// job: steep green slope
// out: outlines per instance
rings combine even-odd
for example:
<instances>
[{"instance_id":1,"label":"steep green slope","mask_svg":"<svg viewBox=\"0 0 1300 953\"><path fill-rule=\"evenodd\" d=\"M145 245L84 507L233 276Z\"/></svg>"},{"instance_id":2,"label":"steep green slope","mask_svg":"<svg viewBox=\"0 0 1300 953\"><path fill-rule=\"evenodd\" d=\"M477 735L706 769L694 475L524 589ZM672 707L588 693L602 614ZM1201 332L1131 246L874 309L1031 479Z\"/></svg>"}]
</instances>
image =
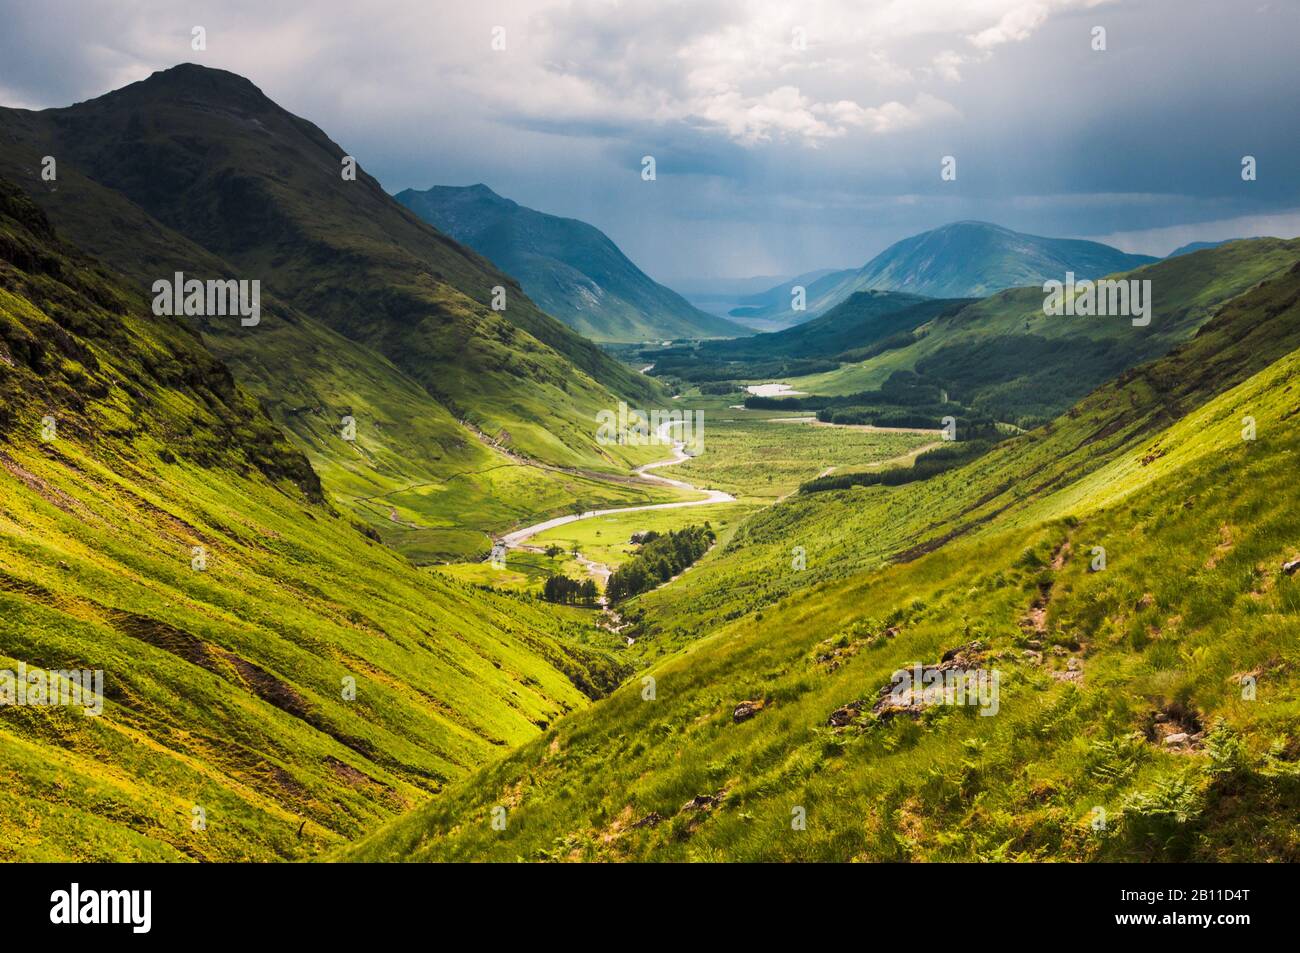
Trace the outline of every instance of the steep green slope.
<instances>
[{"instance_id":1,"label":"steep green slope","mask_svg":"<svg viewBox=\"0 0 1300 953\"><path fill-rule=\"evenodd\" d=\"M138 293L58 241L43 215L18 190L0 180L0 670L81 668L103 671L104 710L97 718L68 707L0 706L0 824L7 832L0 856L22 860L268 859L312 856L405 809L612 685L622 671L598 645L604 636L526 602L467 588L415 570L326 504L309 463L181 320L151 316Z\"/></svg>"},{"instance_id":2,"label":"steep green slope","mask_svg":"<svg viewBox=\"0 0 1300 953\"><path fill-rule=\"evenodd\" d=\"M1294 639L1300 580L1282 569L1296 561L1294 464L1300 448L1300 265L1225 306L1187 345L1099 390L1061 419L952 474L918 485L817 494L773 509L732 539L734 555L683 577L675 599L695 604L710 588L745 589L755 581L726 572L745 565L795 582L733 601L732 623L648 669L654 692L639 678L346 853L351 859L955 860L1300 860L1294 817L1300 806L1300 660ZM900 712L878 702L896 670L943 660L957 670L999 674L998 694L979 705L938 704ZM795 572L767 556L805 544L809 569ZM507 810L504 831L490 823L497 807ZM1242 439L1245 416L1255 420L1254 439Z\"/></svg>"},{"instance_id":3,"label":"steep green slope","mask_svg":"<svg viewBox=\"0 0 1300 953\"><path fill-rule=\"evenodd\" d=\"M435 187L422 191L409 189L395 195L397 201L442 232L474 249L519 281L526 293L542 308L588 338L598 341L628 342L683 338L732 337L748 333L744 327L698 310L678 294L647 277L603 232L584 222L546 214L519 205L481 184L467 187Z\"/></svg>"},{"instance_id":4,"label":"steep green slope","mask_svg":"<svg viewBox=\"0 0 1300 953\"><path fill-rule=\"evenodd\" d=\"M644 402L659 396L654 384L607 357L595 346L537 309L516 284L477 255L426 225L390 198L373 178L358 169L355 182L342 178L344 152L313 125L277 107L247 80L229 73L186 64L101 97L60 110L0 110L0 132L6 140L45 155L126 196L160 222L237 267L239 278L259 278L271 293L334 330L383 354L459 418L477 415L486 430L529 455L567 466L577 454L591 464L600 459L591 423L597 410L611 406L617 395ZM505 288L505 311L490 308L496 287Z\"/></svg>"},{"instance_id":5,"label":"steep green slope","mask_svg":"<svg viewBox=\"0 0 1300 953\"><path fill-rule=\"evenodd\" d=\"M914 370L940 381L954 398L996 417L1030 426L1055 416L1095 387L1141 361L1153 359L1188 338L1223 303L1300 259L1300 241L1264 239L1229 244L1197 254L1168 260L1118 276L1125 280L1151 281L1151 324L1138 328L1126 316L1078 317L1044 315L1042 287L1019 288L996 294L924 326L917 342L829 372L791 380L795 389L816 393L847 394L878 387L895 370Z\"/></svg>"}]
</instances>

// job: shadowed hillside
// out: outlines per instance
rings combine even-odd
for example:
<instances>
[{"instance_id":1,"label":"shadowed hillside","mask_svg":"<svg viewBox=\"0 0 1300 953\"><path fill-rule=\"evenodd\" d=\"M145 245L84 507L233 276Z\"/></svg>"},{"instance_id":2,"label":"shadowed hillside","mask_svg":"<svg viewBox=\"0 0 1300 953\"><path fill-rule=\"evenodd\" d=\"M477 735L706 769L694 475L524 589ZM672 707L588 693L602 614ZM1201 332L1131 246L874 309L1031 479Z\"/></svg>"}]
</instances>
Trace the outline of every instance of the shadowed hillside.
<instances>
[{"instance_id":1,"label":"shadowed hillside","mask_svg":"<svg viewBox=\"0 0 1300 953\"><path fill-rule=\"evenodd\" d=\"M699 311L676 293L649 278L603 233L585 222L541 213L501 197L482 184L463 188L435 187L424 191L404 190L395 199L438 229L476 250L519 281L532 299L545 310L592 340L629 342L681 338L732 337L749 333L744 327Z\"/></svg>"},{"instance_id":2,"label":"shadowed hillside","mask_svg":"<svg viewBox=\"0 0 1300 953\"><path fill-rule=\"evenodd\" d=\"M655 396L654 384L607 357L595 346L539 310L516 285L482 258L428 226L387 195L375 180L358 168L355 181L343 179L344 151L315 126L279 108L247 80L227 72L186 64L76 106L44 111L0 110L0 133L33 156L54 155L73 170L126 197L156 220L236 267L240 276L260 279L273 294L339 333L384 355L456 416L476 415L486 430L526 452L554 462L573 463L569 444L597 458L589 422L597 409L610 406L614 394L642 402ZM495 287L506 288L505 310L490 308ZM94 214L65 208L67 215ZM96 220L99 232L111 224Z\"/></svg>"}]
</instances>

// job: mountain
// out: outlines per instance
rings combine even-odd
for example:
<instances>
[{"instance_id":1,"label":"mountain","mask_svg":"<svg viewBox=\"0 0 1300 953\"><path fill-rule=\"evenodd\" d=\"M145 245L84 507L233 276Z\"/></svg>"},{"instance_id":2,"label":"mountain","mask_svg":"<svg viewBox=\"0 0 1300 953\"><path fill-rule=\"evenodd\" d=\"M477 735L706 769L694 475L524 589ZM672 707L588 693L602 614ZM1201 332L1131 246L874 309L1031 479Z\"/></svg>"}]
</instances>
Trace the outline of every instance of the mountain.
<instances>
[{"instance_id":1,"label":"mountain","mask_svg":"<svg viewBox=\"0 0 1300 953\"><path fill-rule=\"evenodd\" d=\"M0 706L0 758L8 778L0 801L1 859L35 861L257 861L316 857L403 811L612 687L627 671L588 631L528 601L462 586L416 568L322 498L321 484L308 461L187 323L154 315L135 284L66 243L22 191L0 178L0 671L95 669L102 673L103 710L92 718L71 707Z\"/></svg>"},{"instance_id":2,"label":"mountain","mask_svg":"<svg viewBox=\"0 0 1300 953\"><path fill-rule=\"evenodd\" d=\"M842 355L848 361L835 369L787 380L796 390L829 395L847 395L877 388L897 370L915 371L941 385L953 398L1004 421L1030 427L1048 421L1093 389L1137 364L1161 356L1197 333L1224 303L1292 265L1300 253L1300 241L1259 240L1229 244L1193 255L1163 260L1120 275L1125 280L1150 281L1150 321L1137 327L1130 316L1109 316L1070 319L1045 315L1042 285L1004 290L951 312L936 315L913 340L875 355Z\"/></svg>"},{"instance_id":3,"label":"mountain","mask_svg":"<svg viewBox=\"0 0 1300 953\"><path fill-rule=\"evenodd\" d=\"M702 355L719 355L731 359L758 359L764 357L833 358L852 360L856 351L871 347L896 335L907 335L918 327L941 315L952 314L971 303L971 299L936 299L914 294L884 291L854 292L849 298L817 317L784 330L729 342L712 342L701 347Z\"/></svg>"},{"instance_id":4,"label":"mountain","mask_svg":"<svg viewBox=\"0 0 1300 953\"><path fill-rule=\"evenodd\" d=\"M1047 426L1006 441L973 463L918 483L799 495L747 522L718 556L632 607L650 620L635 641L650 663L644 674L340 855L348 860L827 861L1284 861L1296 858L1292 818L1300 803L1300 672L1292 662L1300 580L1289 571L1300 553L1294 531L1300 329L1300 265L1294 264L1227 300L1182 347L1097 389ZM988 692L943 704L889 692L915 666L973 676ZM509 800L509 829L492 830L491 811ZM1243 439L1242 415L1255 419L1253 439ZM806 567L790 568L795 548L806 552Z\"/></svg>"},{"instance_id":5,"label":"mountain","mask_svg":"<svg viewBox=\"0 0 1300 953\"><path fill-rule=\"evenodd\" d=\"M660 390L536 308L515 284L475 253L440 234L392 200L362 169L352 183L339 177L341 151L314 126L279 109L246 80L221 71L185 65L73 108L35 112L0 108L0 172L22 186L69 239L113 266L139 295L172 273L262 280L262 322L253 329L225 319L185 318L309 458L329 498L381 538L422 563L486 553L493 537L527 520L559 515L580 503L589 507L661 501L666 493L593 478L656 458L661 449L598 446L594 415L624 399L653 404ZM507 309L497 313L486 304L495 285L508 288ZM56 182L42 180L42 155L59 155ZM356 440L340 440L340 421L347 415L356 421Z\"/></svg>"},{"instance_id":6,"label":"mountain","mask_svg":"<svg viewBox=\"0 0 1300 953\"><path fill-rule=\"evenodd\" d=\"M734 301L760 293L787 279L785 275L755 275L747 277L711 277L679 278L674 280L674 287L689 300L701 299L715 301L727 300Z\"/></svg>"},{"instance_id":7,"label":"mountain","mask_svg":"<svg viewBox=\"0 0 1300 953\"><path fill-rule=\"evenodd\" d=\"M1065 272L1073 272L1077 278L1096 278L1116 272L1126 271L1157 260L1149 256L1131 255L1099 243L1080 240L1046 238L1019 233L993 224L978 222L958 222L900 241L869 261L848 284L855 290L876 288L910 292L935 297L981 297L1003 289L1041 283L1050 279L1064 280Z\"/></svg>"},{"instance_id":8,"label":"mountain","mask_svg":"<svg viewBox=\"0 0 1300 953\"><path fill-rule=\"evenodd\" d=\"M32 156L58 155L60 166L118 194L156 221L236 269L236 276L262 281L269 293L348 340L368 346L392 362L454 415L523 452L554 463L598 463L604 456L590 423L596 412L623 399L654 400L654 383L617 363L597 347L536 307L516 283L477 254L435 230L400 205L360 168L353 182L342 177L345 153L316 126L281 109L244 77L186 63L95 99L57 110L0 110L0 139ZM64 207L60 224L78 241L99 232L86 246L116 264L138 237L118 235L111 220L89 221L95 210ZM134 254L148 281L170 273ZM37 195L45 190L29 164L21 182ZM493 310L494 287L505 289L505 310Z\"/></svg>"},{"instance_id":9,"label":"mountain","mask_svg":"<svg viewBox=\"0 0 1300 953\"><path fill-rule=\"evenodd\" d=\"M812 319L832 307L845 297L839 296L842 286L857 273L854 269L822 269L800 275L755 294L746 295L729 313L735 319L761 331L778 331ZM805 308L799 311L793 310L793 290L796 286L804 288Z\"/></svg>"},{"instance_id":10,"label":"mountain","mask_svg":"<svg viewBox=\"0 0 1300 953\"><path fill-rule=\"evenodd\" d=\"M1006 288L1038 284L1050 279L1063 280L1067 271L1082 279L1093 279L1156 261L1154 257L1127 254L1104 244L1083 240L1044 238L1020 233L989 223L967 221L954 223L902 240L887 248L860 269L821 278L808 288L807 305L809 318L824 312L858 290L889 290L942 298L982 297ZM769 304L745 315L749 318L775 319L791 314L788 289Z\"/></svg>"},{"instance_id":11,"label":"mountain","mask_svg":"<svg viewBox=\"0 0 1300 953\"><path fill-rule=\"evenodd\" d=\"M483 184L466 187L434 187L424 191L404 190L395 199L435 228L476 250L519 281L525 292L544 309L590 339L608 342L633 342L662 339L728 337L746 333L746 328L696 309L675 292L653 281L631 262L605 234L588 223L538 212L500 196Z\"/></svg>"},{"instance_id":12,"label":"mountain","mask_svg":"<svg viewBox=\"0 0 1300 953\"><path fill-rule=\"evenodd\" d=\"M778 331L809 320L820 312L819 306L828 290L835 288L851 274L852 270L821 269L802 274L757 293L752 293L741 299L729 313L733 317L761 331ZM793 290L798 286L804 289L805 303L812 302L814 307L796 311L792 310L794 298Z\"/></svg>"},{"instance_id":13,"label":"mountain","mask_svg":"<svg viewBox=\"0 0 1300 953\"><path fill-rule=\"evenodd\" d=\"M1216 248L1229 242L1244 240L1242 239L1230 239L1218 241L1197 241L1186 244L1177 248L1166 256L1166 258L1172 258L1211 248Z\"/></svg>"},{"instance_id":14,"label":"mountain","mask_svg":"<svg viewBox=\"0 0 1300 953\"><path fill-rule=\"evenodd\" d=\"M673 287L694 306L710 314L720 317L728 317L731 311L741 307L749 299L787 280L783 275L763 275L738 278L678 278L673 281ZM761 330L771 330L766 327L760 327Z\"/></svg>"}]
</instances>

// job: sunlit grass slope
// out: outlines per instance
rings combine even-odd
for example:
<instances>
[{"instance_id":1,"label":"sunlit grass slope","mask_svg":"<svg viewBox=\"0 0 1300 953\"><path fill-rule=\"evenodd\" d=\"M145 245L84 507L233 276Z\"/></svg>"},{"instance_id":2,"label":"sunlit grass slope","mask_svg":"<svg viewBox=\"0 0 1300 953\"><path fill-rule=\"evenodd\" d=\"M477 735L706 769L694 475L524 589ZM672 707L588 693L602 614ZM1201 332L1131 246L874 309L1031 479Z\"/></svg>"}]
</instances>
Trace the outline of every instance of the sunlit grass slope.
<instances>
[{"instance_id":1,"label":"sunlit grass slope","mask_svg":"<svg viewBox=\"0 0 1300 953\"><path fill-rule=\"evenodd\" d=\"M351 859L951 860L1300 860L1295 818L1300 811L1299 578L1281 569L1300 555L1295 523L1300 407L1300 268L1228 304L1187 346L1099 390L1050 427L1017 440L952 475L903 487L821 493L758 517L760 544L778 550L809 541L810 569L775 602L732 601L738 617L651 667L653 700L639 678L344 854ZM998 713L985 717L973 706L935 706L916 716L876 717L871 705L896 668L933 663L963 645L980 668L1001 674ZM657 596L653 608L744 584L728 574L749 559L770 575L779 571L758 546L737 545L733 558L716 560ZM815 543L839 527L855 544L836 548L878 552L876 568L813 573ZM1195 738L1184 745L1163 742L1176 728ZM1255 420L1254 440L1242 438L1245 416ZM504 830L491 824L497 807L507 809ZM868 511L866 520L850 521L851 503ZM875 520L884 542L863 532Z\"/></svg>"},{"instance_id":2,"label":"sunlit grass slope","mask_svg":"<svg viewBox=\"0 0 1300 953\"><path fill-rule=\"evenodd\" d=\"M106 700L103 715L89 718L76 708L0 707L0 859L269 859L313 856L406 809L599 694L626 672L604 652L602 634L566 616L419 572L328 504L308 463L183 323L144 314L135 295L57 241L40 212L10 186L0 182L0 667L103 669ZM195 808L202 809L206 827L195 830Z\"/></svg>"}]
</instances>

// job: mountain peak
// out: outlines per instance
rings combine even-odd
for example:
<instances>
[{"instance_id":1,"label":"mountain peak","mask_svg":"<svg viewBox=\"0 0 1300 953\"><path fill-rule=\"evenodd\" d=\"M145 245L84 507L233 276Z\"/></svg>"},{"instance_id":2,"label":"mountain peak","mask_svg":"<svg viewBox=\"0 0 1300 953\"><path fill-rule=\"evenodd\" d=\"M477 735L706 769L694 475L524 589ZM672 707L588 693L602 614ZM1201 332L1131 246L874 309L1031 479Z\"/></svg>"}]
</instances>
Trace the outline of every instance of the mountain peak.
<instances>
[{"instance_id":1,"label":"mountain peak","mask_svg":"<svg viewBox=\"0 0 1300 953\"><path fill-rule=\"evenodd\" d=\"M187 62L165 69L156 71L147 78L106 94L103 98L128 97L135 99L177 99L233 105L261 110L277 108L272 100L258 87L245 77L229 71Z\"/></svg>"},{"instance_id":2,"label":"mountain peak","mask_svg":"<svg viewBox=\"0 0 1300 953\"><path fill-rule=\"evenodd\" d=\"M1019 235L1015 231L999 224L980 220L960 220L943 225L912 237L920 240L927 236L960 234L985 236L1002 235Z\"/></svg>"},{"instance_id":3,"label":"mountain peak","mask_svg":"<svg viewBox=\"0 0 1300 953\"><path fill-rule=\"evenodd\" d=\"M1019 232L993 223L974 221L959 221L907 238L886 249L861 268L844 292L872 288L908 291L939 298L981 297L1006 288L1038 284L1051 277L1070 271L1095 279L1113 272L1126 271L1156 260L1147 256L1131 255L1106 245L1085 240L1048 238Z\"/></svg>"},{"instance_id":4,"label":"mountain peak","mask_svg":"<svg viewBox=\"0 0 1300 953\"><path fill-rule=\"evenodd\" d=\"M397 194L396 199L438 230L470 246L519 281L526 293L548 312L594 340L626 342L736 335L744 328L698 310L673 291L657 283L633 264L607 236L589 223L539 212L497 194L481 182L468 186L436 186L421 192L409 189Z\"/></svg>"}]
</instances>

